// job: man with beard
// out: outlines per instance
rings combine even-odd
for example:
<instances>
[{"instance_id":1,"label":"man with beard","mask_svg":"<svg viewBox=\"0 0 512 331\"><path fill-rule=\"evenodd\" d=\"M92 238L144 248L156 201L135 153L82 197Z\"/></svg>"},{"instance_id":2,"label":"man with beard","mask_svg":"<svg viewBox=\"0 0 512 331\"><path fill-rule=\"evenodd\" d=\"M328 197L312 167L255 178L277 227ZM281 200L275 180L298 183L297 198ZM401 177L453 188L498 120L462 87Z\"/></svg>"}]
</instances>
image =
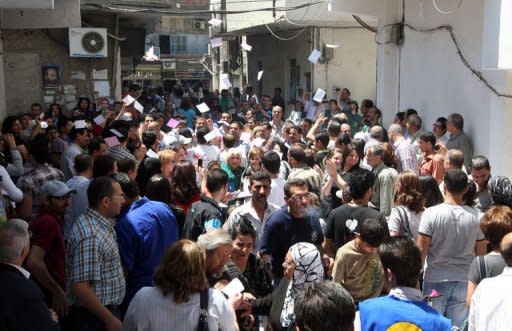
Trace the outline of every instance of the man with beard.
<instances>
[{"instance_id":1,"label":"man with beard","mask_svg":"<svg viewBox=\"0 0 512 331\"><path fill-rule=\"evenodd\" d=\"M491 176L491 167L488 159L485 156L479 155L472 158L471 163L470 169L471 173L471 180L476 184L477 188L477 196L475 199L475 208L479 209L480 211L484 212L491 206L492 202L488 187L488 183Z\"/></svg>"},{"instance_id":2,"label":"man with beard","mask_svg":"<svg viewBox=\"0 0 512 331\"><path fill-rule=\"evenodd\" d=\"M279 207L267 201L267 199L271 191L271 178L269 174L265 172L255 172L250 178L250 184L249 189L252 196L250 200L233 210L224 226L227 231L239 223L242 216L249 220L254 228L257 235L254 246L256 248L263 233L264 226L269 218Z\"/></svg>"}]
</instances>

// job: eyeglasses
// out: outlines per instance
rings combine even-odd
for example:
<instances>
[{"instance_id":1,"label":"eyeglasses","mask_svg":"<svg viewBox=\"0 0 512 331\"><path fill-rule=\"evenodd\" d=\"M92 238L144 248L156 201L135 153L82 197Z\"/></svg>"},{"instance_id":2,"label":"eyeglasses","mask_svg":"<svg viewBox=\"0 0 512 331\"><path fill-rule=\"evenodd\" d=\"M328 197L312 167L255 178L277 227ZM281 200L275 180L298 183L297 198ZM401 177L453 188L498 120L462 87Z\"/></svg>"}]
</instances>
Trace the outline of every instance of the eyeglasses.
<instances>
[{"instance_id":1,"label":"eyeglasses","mask_svg":"<svg viewBox=\"0 0 512 331\"><path fill-rule=\"evenodd\" d=\"M112 195L112 198L124 199L125 197L125 195L124 194L120 194L118 195Z\"/></svg>"},{"instance_id":2,"label":"eyeglasses","mask_svg":"<svg viewBox=\"0 0 512 331\"><path fill-rule=\"evenodd\" d=\"M306 194L298 194L291 196L291 200L292 199L296 201L304 200L305 199L309 199L309 193L304 193Z\"/></svg>"}]
</instances>

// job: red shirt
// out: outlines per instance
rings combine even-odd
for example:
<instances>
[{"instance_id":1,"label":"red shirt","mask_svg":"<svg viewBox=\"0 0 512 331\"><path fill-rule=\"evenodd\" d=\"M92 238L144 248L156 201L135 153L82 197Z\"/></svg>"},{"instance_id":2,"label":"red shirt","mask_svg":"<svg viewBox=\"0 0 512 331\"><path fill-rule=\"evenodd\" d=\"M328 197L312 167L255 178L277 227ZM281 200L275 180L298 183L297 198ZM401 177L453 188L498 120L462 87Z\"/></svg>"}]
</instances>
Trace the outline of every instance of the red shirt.
<instances>
[{"instance_id":1,"label":"red shirt","mask_svg":"<svg viewBox=\"0 0 512 331\"><path fill-rule=\"evenodd\" d=\"M41 209L39 213L30 223L29 228L32 233L31 241L31 245L35 245L40 247L46 252L44 260L45 260L45 264L51 276L64 291L66 290L65 257L65 245L62 230L62 219L51 211Z\"/></svg>"}]
</instances>

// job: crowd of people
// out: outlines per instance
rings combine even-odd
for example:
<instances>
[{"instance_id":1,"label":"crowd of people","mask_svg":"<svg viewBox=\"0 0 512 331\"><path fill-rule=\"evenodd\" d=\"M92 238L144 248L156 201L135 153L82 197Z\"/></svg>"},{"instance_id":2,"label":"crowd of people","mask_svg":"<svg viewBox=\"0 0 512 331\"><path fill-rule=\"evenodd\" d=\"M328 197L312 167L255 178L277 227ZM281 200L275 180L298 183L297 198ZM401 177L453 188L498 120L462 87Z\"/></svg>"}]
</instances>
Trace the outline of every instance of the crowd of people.
<instances>
[{"instance_id":1,"label":"crowd of people","mask_svg":"<svg viewBox=\"0 0 512 331\"><path fill-rule=\"evenodd\" d=\"M0 330L292 330L509 330L508 311L512 290L512 185L508 177L492 175L488 157L473 154L471 139L464 131L463 115L455 113L437 119L430 129L415 109L398 112L386 130L381 122L382 112L371 100L354 101L347 87L339 90L333 100L313 101L310 91L301 91L298 98L286 104L278 87L272 96L256 96L251 88L216 91L176 87L169 91L131 86L124 91L123 101L80 99L77 107L68 113L53 103L45 113L42 106L34 103L29 111L2 120L0 146L0 308Z\"/></svg>"}]
</instances>

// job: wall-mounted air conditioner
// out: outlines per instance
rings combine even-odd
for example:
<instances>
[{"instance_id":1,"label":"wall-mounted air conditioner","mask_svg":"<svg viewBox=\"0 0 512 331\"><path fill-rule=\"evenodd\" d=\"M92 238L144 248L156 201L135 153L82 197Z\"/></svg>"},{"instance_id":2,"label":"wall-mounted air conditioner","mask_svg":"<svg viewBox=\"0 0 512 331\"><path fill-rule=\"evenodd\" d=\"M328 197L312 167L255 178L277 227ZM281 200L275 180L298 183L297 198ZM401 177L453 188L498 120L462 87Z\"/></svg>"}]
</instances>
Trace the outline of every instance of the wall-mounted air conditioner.
<instances>
[{"instance_id":1,"label":"wall-mounted air conditioner","mask_svg":"<svg viewBox=\"0 0 512 331\"><path fill-rule=\"evenodd\" d=\"M202 21L193 21L193 28L197 30L205 30L206 28L206 22Z\"/></svg>"},{"instance_id":2,"label":"wall-mounted air conditioner","mask_svg":"<svg viewBox=\"0 0 512 331\"><path fill-rule=\"evenodd\" d=\"M107 32L107 28L69 28L69 41L70 57L86 57L103 58L108 56Z\"/></svg>"},{"instance_id":3,"label":"wall-mounted air conditioner","mask_svg":"<svg viewBox=\"0 0 512 331\"><path fill-rule=\"evenodd\" d=\"M175 60L168 59L165 59L161 60L162 64L162 70L165 71L171 71L176 70L176 64Z\"/></svg>"}]
</instances>

